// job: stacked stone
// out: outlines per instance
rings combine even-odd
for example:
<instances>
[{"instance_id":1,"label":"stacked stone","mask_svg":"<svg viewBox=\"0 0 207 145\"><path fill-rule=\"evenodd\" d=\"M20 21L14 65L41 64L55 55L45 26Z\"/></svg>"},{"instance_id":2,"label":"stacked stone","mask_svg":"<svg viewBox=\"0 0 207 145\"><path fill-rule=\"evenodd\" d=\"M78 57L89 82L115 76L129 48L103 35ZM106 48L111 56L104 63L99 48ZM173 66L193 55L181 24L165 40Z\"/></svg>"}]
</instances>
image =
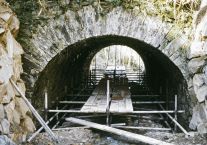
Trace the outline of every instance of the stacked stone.
<instances>
[{"instance_id":1,"label":"stacked stone","mask_svg":"<svg viewBox=\"0 0 207 145\"><path fill-rule=\"evenodd\" d=\"M188 67L192 77L192 85L194 90L194 94L197 98L198 99L198 103L194 108L193 112L193 116L190 124L190 128L195 129L199 129L197 130L201 133L207 133L207 0L202 0L201 6L199 11L195 19L195 32L194 39L191 45L188 57L190 60L188 64Z\"/></svg>"},{"instance_id":2,"label":"stacked stone","mask_svg":"<svg viewBox=\"0 0 207 145\"><path fill-rule=\"evenodd\" d=\"M22 91L25 92L25 87L24 82L20 79L20 75L23 71L22 67L21 56L23 54L23 50L20 44L16 41L14 37L16 36L19 29L19 22L16 16L12 11L4 0L0 0L0 134L9 136L13 140L18 142L22 140L28 132L32 132L36 129L31 118L31 114L27 106L17 91L15 90L10 82L10 79L13 80Z\"/></svg>"}]
</instances>

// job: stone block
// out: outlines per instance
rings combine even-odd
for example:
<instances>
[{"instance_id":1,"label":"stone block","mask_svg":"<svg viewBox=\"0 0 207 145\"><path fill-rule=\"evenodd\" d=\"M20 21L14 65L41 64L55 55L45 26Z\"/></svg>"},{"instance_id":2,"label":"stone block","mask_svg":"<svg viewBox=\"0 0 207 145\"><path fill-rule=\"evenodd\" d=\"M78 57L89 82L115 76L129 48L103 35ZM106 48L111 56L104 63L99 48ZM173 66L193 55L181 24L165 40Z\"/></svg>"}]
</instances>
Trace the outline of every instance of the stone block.
<instances>
[{"instance_id":1,"label":"stone block","mask_svg":"<svg viewBox=\"0 0 207 145\"><path fill-rule=\"evenodd\" d=\"M3 105L1 103L0 105L0 121L5 118L5 114Z\"/></svg>"},{"instance_id":2,"label":"stone block","mask_svg":"<svg viewBox=\"0 0 207 145\"><path fill-rule=\"evenodd\" d=\"M6 119L4 119L0 121L0 133L3 134L9 134L10 132L9 127L10 129L10 124L8 120Z\"/></svg>"},{"instance_id":3,"label":"stone block","mask_svg":"<svg viewBox=\"0 0 207 145\"><path fill-rule=\"evenodd\" d=\"M13 65L12 59L7 56L8 55L4 55L0 57L0 85L4 83L8 83L10 78L11 78L11 77L13 73L13 68L12 63Z\"/></svg>"},{"instance_id":4,"label":"stone block","mask_svg":"<svg viewBox=\"0 0 207 145\"><path fill-rule=\"evenodd\" d=\"M207 122L205 123L203 123L199 124L197 128L199 133L202 134L206 134L207 132Z\"/></svg>"},{"instance_id":5,"label":"stone block","mask_svg":"<svg viewBox=\"0 0 207 145\"><path fill-rule=\"evenodd\" d=\"M15 108L15 103L16 102L12 101L10 103L4 106L5 111L7 116L7 118L9 121L10 122L14 121L13 120L13 112Z\"/></svg>"},{"instance_id":6,"label":"stone block","mask_svg":"<svg viewBox=\"0 0 207 145\"><path fill-rule=\"evenodd\" d=\"M202 104L197 104L193 109L193 115L191 120L189 126L191 129L196 130L199 124L205 123L207 120L207 108L205 104L206 103L200 103Z\"/></svg>"},{"instance_id":7,"label":"stone block","mask_svg":"<svg viewBox=\"0 0 207 145\"><path fill-rule=\"evenodd\" d=\"M15 110L19 112L21 117L21 118L25 118L26 114L29 110L28 106L26 104L22 98L15 97Z\"/></svg>"},{"instance_id":8,"label":"stone block","mask_svg":"<svg viewBox=\"0 0 207 145\"><path fill-rule=\"evenodd\" d=\"M207 98L207 85L205 85L203 86L199 88L198 89L196 93L195 91L196 95L196 96L199 102L204 102Z\"/></svg>"},{"instance_id":9,"label":"stone block","mask_svg":"<svg viewBox=\"0 0 207 145\"><path fill-rule=\"evenodd\" d=\"M205 65L207 63L205 59L206 59L205 55L204 57L195 58L189 61L188 64L188 68L190 73L194 74L200 72L202 72L202 69Z\"/></svg>"},{"instance_id":10,"label":"stone block","mask_svg":"<svg viewBox=\"0 0 207 145\"><path fill-rule=\"evenodd\" d=\"M16 145L12 140L5 135L0 135L0 145Z\"/></svg>"},{"instance_id":11,"label":"stone block","mask_svg":"<svg viewBox=\"0 0 207 145\"><path fill-rule=\"evenodd\" d=\"M36 129L34 124L32 120L29 116L25 116L24 120L23 121L22 123L21 121L21 125L23 129L27 132L31 133L35 131Z\"/></svg>"},{"instance_id":12,"label":"stone block","mask_svg":"<svg viewBox=\"0 0 207 145\"><path fill-rule=\"evenodd\" d=\"M193 41L190 48L188 55L188 58L191 59L196 57L205 56L207 54L207 50L203 49L204 43L201 41Z\"/></svg>"}]
</instances>

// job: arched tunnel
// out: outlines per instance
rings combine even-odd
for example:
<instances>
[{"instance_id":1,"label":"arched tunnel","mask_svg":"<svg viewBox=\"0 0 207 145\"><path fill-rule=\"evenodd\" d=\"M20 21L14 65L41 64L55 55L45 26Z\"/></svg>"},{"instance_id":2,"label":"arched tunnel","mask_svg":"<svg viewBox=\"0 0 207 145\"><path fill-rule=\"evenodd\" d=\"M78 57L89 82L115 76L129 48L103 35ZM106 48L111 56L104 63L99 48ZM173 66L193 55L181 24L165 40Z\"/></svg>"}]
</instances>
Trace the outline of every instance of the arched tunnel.
<instances>
[{"instance_id":1,"label":"arched tunnel","mask_svg":"<svg viewBox=\"0 0 207 145\"><path fill-rule=\"evenodd\" d=\"M163 100L167 102L165 107L169 110L174 110L174 99L176 94L178 97L178 110L185 110L185 115L178 115L178 119L185 127L188 123L190 114L189 113L189 109L190 105L187 98L188 94L186 82L181 72L175 64L164 54L156 48L142 41L132 38L113 35L108 35L104 36L101 36L89 38L78 42L71 45L66 48L60 53L55 56L48 64L38 79L35 85L34 98L32 98L32 103L38 107L43 109L44 103L44 94L46 87L48 95L49 108L54 108L59 100L63 100L65 99L70 100L70 96L67 97L67 94L71 94L73 88L83 88L83 80L88 77L90 65L91 61L95 54L105 47L113 45L122 45L127 46L135 50L141 57L144 63L146 71L146 75L150 76L149 79L145 80L151 89L156 94L160 94L160 100ZM145 100L153 100L153 98L145 98Z\"/></svg>"}]
</instances>

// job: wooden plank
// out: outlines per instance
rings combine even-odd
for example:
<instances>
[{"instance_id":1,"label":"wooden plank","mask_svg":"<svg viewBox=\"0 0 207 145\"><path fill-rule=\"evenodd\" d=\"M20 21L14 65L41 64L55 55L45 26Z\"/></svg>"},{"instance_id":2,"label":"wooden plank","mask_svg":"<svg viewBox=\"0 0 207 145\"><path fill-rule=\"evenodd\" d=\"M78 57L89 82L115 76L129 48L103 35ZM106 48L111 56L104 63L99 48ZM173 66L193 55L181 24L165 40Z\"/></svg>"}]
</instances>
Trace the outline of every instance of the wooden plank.
<instances>
[{"instance_id":1,"label":"wooden plank","mask_svg":"<svg viewBox=\"0 0 207 145\"><path fill-rule=\"evenodd\" d=\"M111 127L104 125L99 124L87 121L75 118L69 117L71 118L66 118L66 121L70 121L70 122L79 124L94 128L103 131L115 134L120 136L125 137L131 140L141 142L147 143L153 145L173 145L173 144L162 141L149 137L143 135L137 134L122 130Z\"/></svg>"},{"instance_id":2,"label":"wooden plank","mask_svg":"<svg viewBox=\"0 0 207 145\"><path fill-rule=\"evenodd\" d=\"M130 129L143 130L153 130L166 131L171 131L171 128L158 128L148 127L144 127L130 126L122 126L116 125L112 125L112 127L126 129Z\"/></svg>"}]
</instances>

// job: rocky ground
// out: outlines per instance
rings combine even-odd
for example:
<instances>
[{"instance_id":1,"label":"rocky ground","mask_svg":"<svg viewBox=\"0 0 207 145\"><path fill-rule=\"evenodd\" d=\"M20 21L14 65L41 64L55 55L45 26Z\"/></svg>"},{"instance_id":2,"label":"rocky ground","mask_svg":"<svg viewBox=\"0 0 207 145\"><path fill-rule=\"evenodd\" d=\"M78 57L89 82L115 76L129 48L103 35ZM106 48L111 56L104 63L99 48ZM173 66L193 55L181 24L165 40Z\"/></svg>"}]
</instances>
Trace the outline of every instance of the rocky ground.
<instances>
[{"instance_id":1,"label":"rocky ground","mask_svg":"<svg viewBox=\"0 0 207 145\"><path fill-rule=\"evenodd\" d=\"M127 141L117 136L111 135L113 134L108 134L94 130L83 128L76 128L66 131L56 131L55 134L58 135L60 140L59 143L55 143L51 141L49 137L46 133L42 133L37 136L31 143L27 143L26 145L135 145L137 144L142 145L142 143L135 143ZM175 134L164 132L156 132L152 131L154 132L148 132L144 134L144 135L158 139L168 142L173 143L176 145L207 145L207 136L200 136L198 133L194 132L190 133L194 136L187 138L186 138L184 134L181 133Z\"/></svg>"}]
</instances>

